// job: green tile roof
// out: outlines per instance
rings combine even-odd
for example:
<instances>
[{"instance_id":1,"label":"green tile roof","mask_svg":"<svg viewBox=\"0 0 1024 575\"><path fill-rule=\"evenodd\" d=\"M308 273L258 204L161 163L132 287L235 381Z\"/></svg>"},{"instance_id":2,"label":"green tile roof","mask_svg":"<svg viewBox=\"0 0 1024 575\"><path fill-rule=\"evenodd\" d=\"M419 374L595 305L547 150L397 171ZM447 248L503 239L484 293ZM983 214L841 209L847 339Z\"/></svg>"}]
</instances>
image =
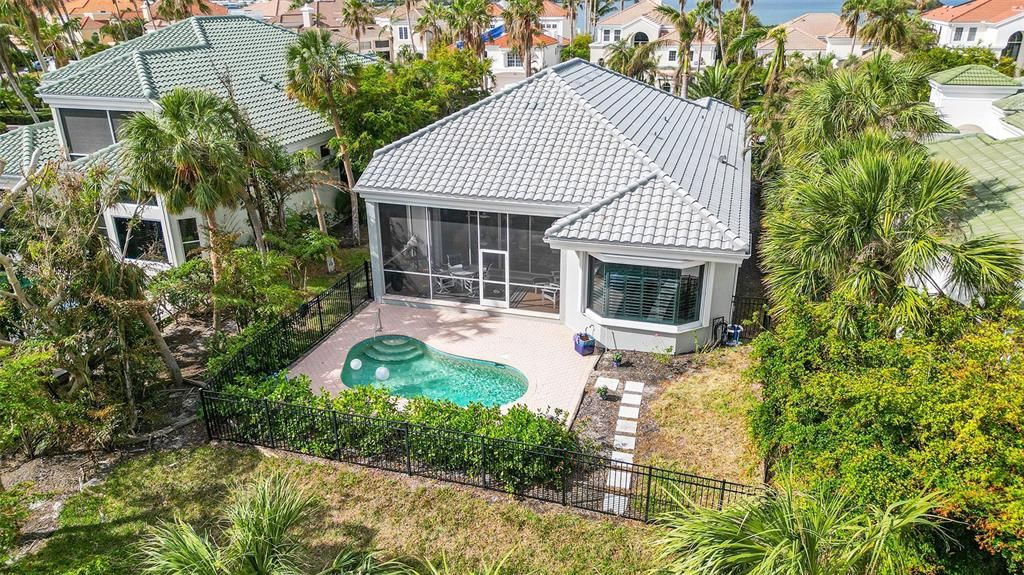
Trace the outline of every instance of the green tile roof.
<instances>
[{"instance_id":1,"label":"green tile roof","mask_svg":"<svg viewBox=\"0 0 1024 575\"><path fill-rule=\"evenodd\" d=\"M989 67L978 65L965 65L934 73L929 78L940 84L947 85L974 86L1019 86L1020 84L1013 79Z\"/></svg>"},{"instance_id":2,"label":"green tile roof","mask_svg":"<svg viewBox=\"0 0 1024 575\"><path fill-rule=\"evenodd\" d=\"M19 128L6 133L0 134L0 161L4 162L0 177L8 179L20 179L28 165L34 150L40 149L39 164L59 160L63 157L56 129L52 120Z\"/></svg>"},{"instance_id":3,"label":"green tile roof","mask_svg":"<svg viewBox=\"0 0 1024 575\"><path fill-rule=\"evenodd\" d=\"M285 80L285 50L297 38L294 32L244 16L198 16L176 23L161 30L121 44L46 75L38 91L43 96L75 96L105 99L156 99L178 86L207 89L222 96L227 96L226 83L230 85L236 99L246 110L257 128L288 144L330 132L330 127L322 118L286 96L283 87Z\"/></svg>"},{"instance_id":4,"label":"green tile roof","mask_svg":"<svg viewBox=\"0 0 1024 575\"><path fill-rule=\"evenodd\" d=\"M928 147L935 157L952 161L968 170L974 180L974 194L968 202L968 212L963 219L965 231L970 235L987 235L992 234L1024 243L1024 170L1019 169L1024 163L1024 137L997 141L986 135L971 135L929 143Z\"/></svg>"},{"instance_id":5,"label":"green tile roof","mask_svg":"<svg viewBox=\"0 0 1024 575\"><path fill-rule=\"evenodd\" d=\"M993 102L996 107L1006 111L1019 111L1024 110L1024 92L1021 92Z\"/></svg>"},{"instance_id":6,"label":"green tile roof","mask_svg":"<svg viewBox=\"0 0 1024 575\"><path fill-rule=\"evenodd\" d=\"M1011 126L1024 130L1024 111L1018 111L1016 112L1009 113L1003 118L1003 122Z\"/></svg>"}]
</instances>

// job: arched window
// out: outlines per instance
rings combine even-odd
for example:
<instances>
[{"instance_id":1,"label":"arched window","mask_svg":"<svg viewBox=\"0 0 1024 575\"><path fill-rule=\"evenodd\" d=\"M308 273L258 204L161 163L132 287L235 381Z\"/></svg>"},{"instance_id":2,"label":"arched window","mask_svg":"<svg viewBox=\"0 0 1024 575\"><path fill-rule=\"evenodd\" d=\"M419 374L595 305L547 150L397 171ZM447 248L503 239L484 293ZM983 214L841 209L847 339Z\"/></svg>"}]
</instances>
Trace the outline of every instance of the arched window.
<instances>
[{"instance_id":1,"label":"arched window","mask_svg":"<svg viewBox=\"0 0 1024 575\"><path fill-rule=\"evenodd\" d=\"M671 92L671 84L668 82L662 82L661 87L662 90L667 92Z\"/></svg>"},{"instance_id":2,"label":"arched window","mask_svg":"<svg viewBox=\"0 0 1024 575\"><path fill-rule=\"evenodd\" d=\"M649 39L645 33L641 32L638 32L633 35L632 40L633 45L636 46L648 43Z\"/></svg>"},{"instance_id":3,"label":"arched window","mask_svg":"<svg viewBox=\"0 0 1024 575\"><path fill-rule=\"evenodd\" d=\"M1021 49L1022 43L1024 40L1024 32L1020 31L1017 31L1010 36L1006 46L1003 50L1001 56L1015 60L1017 59Z\"/></svg>"}]
</instances>

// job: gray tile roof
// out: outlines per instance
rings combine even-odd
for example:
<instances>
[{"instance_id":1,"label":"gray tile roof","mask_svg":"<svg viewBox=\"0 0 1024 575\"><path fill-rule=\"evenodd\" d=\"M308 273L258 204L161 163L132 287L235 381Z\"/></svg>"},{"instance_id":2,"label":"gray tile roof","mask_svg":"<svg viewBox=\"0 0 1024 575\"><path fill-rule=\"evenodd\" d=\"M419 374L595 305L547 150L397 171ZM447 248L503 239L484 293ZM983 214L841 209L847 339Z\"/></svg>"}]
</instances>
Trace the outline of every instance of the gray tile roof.
<instances>
[{"instance_id":1,"label":"gray tile roof","mask_svg":"<svg viewBox=\"0 0 1024 575\"><path fill-rule=\"evenodd\" d=\"M749 253L750 156L746 146L746 114L717 100L689 101L583 61L575 60L544 70L525 81L377 151L356 186L361 192L429 194L452 198L516 201L564 207L569 215L555 222L547 236L559 239L716 250Z\"/></svg>"},{"instance_id":2,"label":"gray tile roof","mask_svg":"<svg viewBox=\"0 0 1024 575\"><path fill-rule=\"evenodd\" d=\"M286 48L295 41L297 33L244 16L197 16L116 46L46 75L38 91L40 95L136 99L154 99L178 86L207 89L222 96L228 95L224 77L228 79L237 100L246 109L257 128L288 144L330 132L330 126L321 118L284 94Z\"/></svg>"},{"instance_id":3,"label":"gray tile roof","mask_svg":"<svg viewBox=\"0 0 1024 575\"><path fill-rule=\"evenodd\" d=\"M4 162L0 177L7 179L20 179L31 160L31 156L36 149L40 149L39 164L51 161L57 161L63 158L58 136L53 122L49 121L18 128L0 135L0 161Z\"/></svg>"}]
</instances>

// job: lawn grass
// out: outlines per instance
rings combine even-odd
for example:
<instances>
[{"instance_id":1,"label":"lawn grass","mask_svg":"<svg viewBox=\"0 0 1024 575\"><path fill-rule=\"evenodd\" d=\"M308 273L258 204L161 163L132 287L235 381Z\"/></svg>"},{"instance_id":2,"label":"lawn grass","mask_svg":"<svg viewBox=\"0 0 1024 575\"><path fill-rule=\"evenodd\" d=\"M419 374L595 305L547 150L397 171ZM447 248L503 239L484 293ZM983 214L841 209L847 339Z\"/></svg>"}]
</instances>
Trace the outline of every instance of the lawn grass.
<instances>
[{"instance_id":1,"label":"lawn grass","mask_svg":"<svg viewBox=\"0 0 1024 575\"><path fill-rule=\"evenodd\" d=\"M760 460L751 441L746 416L757 400L750 383L742 374L751 364L749 347L715 349L701 357L699 367L669 383L650 405L650 413L658 429L652 433L639 434L637 450L638 458L646 463L710 477L751 484L758 483L760 478Z\"/></svg>"},{"instance_id":2,"label":"lawn grass","mask_svg":"<svg viewBox=\"0 0 1024 575\"><path fill-rule=\"evenodd\" d=\"M119 465L104 483L70 498L61 513L59 529L39 553L14 565L14 572L29 575L125 575L139 573L135 548L148 527L177 516L204 529L215 524L233 486L257 473L273 469L284 470L323 499L322 510L309 518L301 532L314 568L322 566L346 545L379 549L388 557L440 559L444 555L456 573L509 556L507 563L513 573L588 574L636 574L652 568L649 542L654 530L638 523L590 518L548 505L541 511L500 494L482 496L477 492L381 473L294 458L265 456L255 449L206 445L199 448L146 454Z\"/></svg>"}]
</instances>

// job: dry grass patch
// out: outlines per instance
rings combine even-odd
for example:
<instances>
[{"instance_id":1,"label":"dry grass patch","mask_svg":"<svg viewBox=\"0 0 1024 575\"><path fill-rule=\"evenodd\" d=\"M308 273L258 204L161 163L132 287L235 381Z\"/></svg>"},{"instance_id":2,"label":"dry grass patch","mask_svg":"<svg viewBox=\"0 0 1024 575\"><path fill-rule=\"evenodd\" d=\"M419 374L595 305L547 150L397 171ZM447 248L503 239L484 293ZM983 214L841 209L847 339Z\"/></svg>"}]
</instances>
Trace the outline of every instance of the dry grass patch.
<instances>
[{"instance_id":1,"label":"dry grass patch","mask_svg":"<svg viewBox=\"0 0 1024 575\"><path fill-rule=\"evenodd\" d=\"M737 348L719 348L703 356L697 369L663 384L657 396L649 405L649 414L655 429L639 433L637 451L642 462L704 476L744 483L757 483L760 475L760 463L750 438L747 422L747 413L757 400L751 385L742 375L751 363L749 346Z\"/></svg>"}]
</instances>

